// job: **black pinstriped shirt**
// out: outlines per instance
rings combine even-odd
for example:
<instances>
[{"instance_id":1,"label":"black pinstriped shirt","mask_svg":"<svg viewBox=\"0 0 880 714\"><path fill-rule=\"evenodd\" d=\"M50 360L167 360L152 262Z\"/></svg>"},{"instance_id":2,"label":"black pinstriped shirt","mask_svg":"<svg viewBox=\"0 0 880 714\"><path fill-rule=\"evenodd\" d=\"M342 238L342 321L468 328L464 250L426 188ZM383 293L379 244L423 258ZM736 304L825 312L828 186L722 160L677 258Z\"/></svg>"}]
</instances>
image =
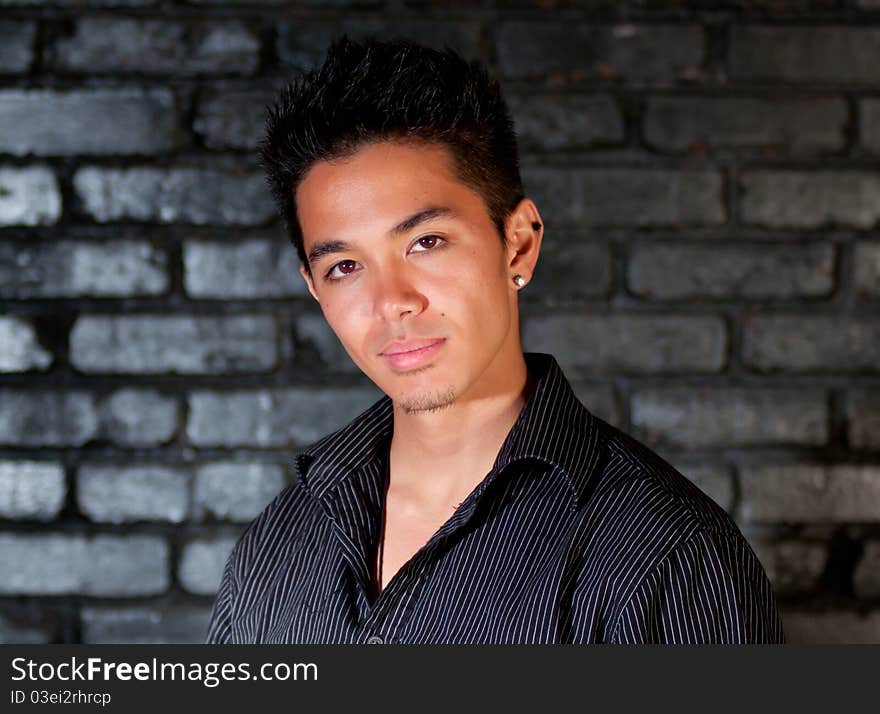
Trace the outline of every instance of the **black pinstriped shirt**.
<instances>
[{"instance_id":1,"label":"black pinstriped shirt","mask_svg":"<svg viewBox=\"0 0 880 714\"><path fill-rule=\"evenodd\" d=\"M783 634L773 592L760 563L731 518L678 471L645 446L589 412L578 400L553 356L539 353L525 353L527 368L536 380L489 473L427 543L398 571L377 598L373 586L393 422L392 401L385 396L347 425L295 455L298 479L282 491L245 531L228 558L206 636L209 643L606 643L783 642Z\"/></svg>"}]
</instances>

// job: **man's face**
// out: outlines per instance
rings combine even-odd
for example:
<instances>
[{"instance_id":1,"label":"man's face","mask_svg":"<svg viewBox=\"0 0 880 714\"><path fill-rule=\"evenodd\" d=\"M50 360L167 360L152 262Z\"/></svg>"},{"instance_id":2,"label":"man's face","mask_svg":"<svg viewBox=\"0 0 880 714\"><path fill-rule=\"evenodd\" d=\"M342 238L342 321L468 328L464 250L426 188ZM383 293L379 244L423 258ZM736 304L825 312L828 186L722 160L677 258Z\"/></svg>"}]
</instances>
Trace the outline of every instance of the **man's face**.
<instances>
[{"instance_id":1,"label":"man's face","mask_svg":"<svg viewBox=\"0 0 880 714\"><path fill-rule=\"evenodd\" d=\"M508 265L511 253L503 245L480 196L454 177L447 148L434 145L408 145L386 141L364 147L352 157L338 162L320 162L311 168L297 189L296 204L313 279L300 269L329 324L356 365L401 408L408 412L438 409L465 398L476 398L493 392L492 380L498 378L498 364L520 353L516 291Z\"/></svg>"}]
</instances>

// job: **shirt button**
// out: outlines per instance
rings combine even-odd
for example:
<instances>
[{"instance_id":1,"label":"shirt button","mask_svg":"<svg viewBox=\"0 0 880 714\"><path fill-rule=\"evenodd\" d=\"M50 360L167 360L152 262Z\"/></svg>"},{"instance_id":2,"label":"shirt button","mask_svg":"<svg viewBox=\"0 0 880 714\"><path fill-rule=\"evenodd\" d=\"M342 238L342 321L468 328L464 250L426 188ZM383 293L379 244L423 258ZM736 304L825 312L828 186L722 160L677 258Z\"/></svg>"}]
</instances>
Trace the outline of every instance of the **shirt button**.
<instances>
[{"instance_id":1,"label":"shirt button","mask_svg":"<svg viewBox=\"0 0 880 714\"><path fill-rule=\"evenodd\" d=\"M384 644L383 638L377 635L371 635L366 641L367 644Z\"/></svg>"}]
</instances>

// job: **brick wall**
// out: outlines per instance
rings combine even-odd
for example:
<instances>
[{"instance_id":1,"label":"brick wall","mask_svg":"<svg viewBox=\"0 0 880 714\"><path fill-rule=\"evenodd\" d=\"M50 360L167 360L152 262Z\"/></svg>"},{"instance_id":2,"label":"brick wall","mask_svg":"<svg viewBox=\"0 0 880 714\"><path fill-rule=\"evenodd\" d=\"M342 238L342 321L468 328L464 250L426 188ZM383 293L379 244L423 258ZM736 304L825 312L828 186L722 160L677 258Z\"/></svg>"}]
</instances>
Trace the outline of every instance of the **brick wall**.
<instances>
[{"instance_id":1,"label":"brick wall","mask_svg":"<svg viewBox=\"0 0 880 714\"><path fill-rule=\"evenodd\" d=\"M200 641L221 567L238 532L289 479L293 451L345 422L380 395L349 360L308 296L256 165L254 149L267 101L293 74L315 63L333 34L403 34L482 58L501 76L516 116L527 188L543 212L548 236L535 280L521 295L524 348L555 353L588 408L659 450L735 516L775 582L791 641L880 641L880 173L880 1L866 0L702 2L440 1L0 0L0 564L0 640L10 642Z\"/></svg>"}]
</instances>

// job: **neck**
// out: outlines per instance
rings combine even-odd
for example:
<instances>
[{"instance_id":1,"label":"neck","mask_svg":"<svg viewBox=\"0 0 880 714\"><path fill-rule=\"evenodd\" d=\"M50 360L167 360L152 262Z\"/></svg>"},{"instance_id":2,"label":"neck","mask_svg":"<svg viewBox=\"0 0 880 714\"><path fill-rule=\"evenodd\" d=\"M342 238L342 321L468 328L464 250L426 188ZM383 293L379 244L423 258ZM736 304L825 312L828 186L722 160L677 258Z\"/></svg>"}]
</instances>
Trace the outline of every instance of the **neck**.
<instances>
[{"instance_id":1,"label":"neck","mask_svg":"<svg viewBox=\"0 0 880 714\"><path fill-rule=\"evenodd\" d=\"M451 405L437 411L409 413L394 406L394 430L390 449L392 470L392 487L426 503L440 503L467 493L489 472L505 439L520 413L532 383L522 353L518 351L513 360L496 361L481 378L478 389L472 389L476 396L456 399Z\"/></svg>"}]
</instances>

